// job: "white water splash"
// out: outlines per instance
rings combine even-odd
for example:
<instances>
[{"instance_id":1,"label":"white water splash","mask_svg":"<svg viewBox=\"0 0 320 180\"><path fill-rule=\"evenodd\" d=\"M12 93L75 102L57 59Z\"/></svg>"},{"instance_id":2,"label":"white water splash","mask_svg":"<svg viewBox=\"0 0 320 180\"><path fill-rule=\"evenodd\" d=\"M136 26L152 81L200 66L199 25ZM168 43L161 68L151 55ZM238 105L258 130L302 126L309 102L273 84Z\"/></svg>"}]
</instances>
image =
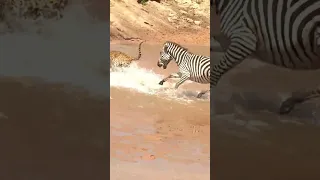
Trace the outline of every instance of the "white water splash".
<instances>
[{"instance_id":1,"label":"white water splash","mask_svg":"<svg viewBox=\"0 0 320 180\"><path fill-rule=\"evenodd\" d=\"M139 92L151 95L156 95L163 98L169 99L173 99L185 102L191 102L195 100L199 100L195 98L199 92L192 90L188 90L181 87L177 90L173 88L175 83L166 82L163 86L158 84L164 77L150 70L144 68L138 67L137 63L133 63L127 68L119 68L114 71L110 71L110 86L113 87L126 88L133 89ZM209 95L205 93L200 100L205 100L209 100ZM190 82L185 83L191 83Z\"/></svg>"}]
</instances>

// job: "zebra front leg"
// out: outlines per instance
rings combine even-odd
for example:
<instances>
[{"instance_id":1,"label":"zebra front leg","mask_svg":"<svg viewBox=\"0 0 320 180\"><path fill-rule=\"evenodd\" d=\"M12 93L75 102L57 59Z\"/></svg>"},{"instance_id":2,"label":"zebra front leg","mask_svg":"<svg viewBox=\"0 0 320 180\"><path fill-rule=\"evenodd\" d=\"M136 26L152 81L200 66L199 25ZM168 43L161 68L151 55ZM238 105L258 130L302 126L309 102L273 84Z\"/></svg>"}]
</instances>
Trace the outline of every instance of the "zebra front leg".
<instances>
[{"instance_id":1,"label":"zebra front leg","mask_svg":"<svg viewBox=\"0 0 320 180\"><path fill-rule=\"evenodd\" d=\"M299 104L304 102L310 99L311 99L315 98L320 97L320 87L319 87L316 89L304 91L299 91L294 93L287 99L281 104L279 113L282 114L287 114L291 112L294 108L296 104Z\"/></svg>"},{"instance_id":2,"label":"zebra front leg","mask_svg":"<svg viewBox=\"0 0 320 180\"><path fill-rule=\"evenodd\" d=\"M190 78L190 74L183 74L178 82L176 83L175 88L175 89L179 89L177 88L181 85Z\"/></svg>"},{"instance_id":3,"label":"zebra front leg","mask_svg":"<svg viewBox=\"0 0 320 180\"><path fill-rule=\"evenodd\" d=\"M173 73L168 76L159 82L159 85L164 85L162 84L168 80L168 79L181 78L182 74L181 72L176 72L178 73Z\"/></svg>"}]
</instances>

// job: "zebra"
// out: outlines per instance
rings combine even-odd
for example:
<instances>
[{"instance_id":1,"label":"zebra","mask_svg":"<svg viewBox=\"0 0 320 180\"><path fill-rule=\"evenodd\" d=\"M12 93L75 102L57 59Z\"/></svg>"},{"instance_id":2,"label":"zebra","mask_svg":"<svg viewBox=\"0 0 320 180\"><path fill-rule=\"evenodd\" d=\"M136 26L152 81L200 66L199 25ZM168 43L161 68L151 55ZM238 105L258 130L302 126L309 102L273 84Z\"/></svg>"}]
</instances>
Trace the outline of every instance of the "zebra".
<instances>
[{"instance_id":1,"label":"zebra","mask_svg":"<svg viewBox=\"0 0 320 180\"><path fill-rule=\"evenodd\" d=\"M174 85L176 90L181 84L188 80L203 84L210 84L210 57L199 55L194 54L188 51L189 50L174 42L166 41L163 46L163 48L160 52L160 57L158 63L157 61L157 66L161 68L166 69L168 65L173 58L177 64L180 72L173 73L168 76L160 81L159 84L161 85L169 79L180 78L178 82ZM196 97L199 98L211 90L202 90Z\"/></svg>"},{"instance_id":2,"label":"zebra","mask_svg":"<svg viewBox=\"0 0 320 180\"><path fill-rule=\"evenodd\" d=\"M236 66L249 56L256 57L260 61L293 70L313 70L320 69L320 0L215 0L214 4L216 13L219 18L220 24L220 34L217 36L212 36L223 46L224 53L219 62L212 64L211 73L210 88L214 88L218 83L221 77L230 70ZM292 93L290 97L283 101L279 109L279 114L287 114L293 110L295 105L303 102L309 99L320 96L320 85L317 88L300 90Z\"/></svg>"}]
</instances>

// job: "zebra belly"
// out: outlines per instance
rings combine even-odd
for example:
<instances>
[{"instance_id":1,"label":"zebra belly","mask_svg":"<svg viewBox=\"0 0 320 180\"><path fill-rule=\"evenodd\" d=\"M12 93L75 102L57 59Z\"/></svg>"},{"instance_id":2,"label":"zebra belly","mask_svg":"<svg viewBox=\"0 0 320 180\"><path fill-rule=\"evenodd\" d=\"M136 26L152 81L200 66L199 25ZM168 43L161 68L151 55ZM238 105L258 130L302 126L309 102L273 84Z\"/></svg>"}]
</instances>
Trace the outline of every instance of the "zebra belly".
<instances>
[{"instance_id":1,"label":"zebra belly","mask_svg":"<svg viewBox=\"0 0 320 180\"><path fill-rule=\"evenodd\" d=\"M189 80L191 80L191 81L203 84L207 84L210 83L210 76L204 77L206 76L191 76Z\"/></svg>"},{"instance_id":2,"label":"zebra belly","mask_svg":"<svg viewBox=\"0 0 320 180\"><path fill-rule=\"evenodd\" d=\"M283 50L275 52L275 51L266 50L262 48L261 48L255 52L254 55L257 59L258 60L266 63L269 64L284 68L296 70L313 70L320 69L320 57L315 54L309 55L308 54L308 58L304 58L304 59L298 57L291 53L293 55L288 55L287 51Z\"/></svg>"}]
</instances>

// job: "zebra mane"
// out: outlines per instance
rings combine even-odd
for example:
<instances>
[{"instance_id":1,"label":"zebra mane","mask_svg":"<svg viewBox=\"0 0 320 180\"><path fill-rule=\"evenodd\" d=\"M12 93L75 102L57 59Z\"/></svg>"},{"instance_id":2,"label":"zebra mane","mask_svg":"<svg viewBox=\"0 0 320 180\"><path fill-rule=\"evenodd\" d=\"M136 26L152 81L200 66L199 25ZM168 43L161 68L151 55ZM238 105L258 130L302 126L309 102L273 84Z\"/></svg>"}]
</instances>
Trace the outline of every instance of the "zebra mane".
<instances>
[{"instance_id":1,"label":"zebra mane","mask_svg":"<svg viewBox=\"0 0 320 180\"><path fill-rule=\"evenodd\" d=\"M180 47L181 48L187 51L188 51L188 49L179 44L175 42L169 41L167 41L163 44L166 45L168 43L173 44Z\"/></svg>"},{"instance_id":2,"label":"zebra mane","mask_svg":"<svg viewBox=\"0 0 320 180\"><path fill-rule=\"evenodd\" d=\"M228 4L229 4L230 0L214 0L213 5L213 6L215 9L217 15L220 15L224 9L225 9Z\"/></svg>"}]
</instances>

